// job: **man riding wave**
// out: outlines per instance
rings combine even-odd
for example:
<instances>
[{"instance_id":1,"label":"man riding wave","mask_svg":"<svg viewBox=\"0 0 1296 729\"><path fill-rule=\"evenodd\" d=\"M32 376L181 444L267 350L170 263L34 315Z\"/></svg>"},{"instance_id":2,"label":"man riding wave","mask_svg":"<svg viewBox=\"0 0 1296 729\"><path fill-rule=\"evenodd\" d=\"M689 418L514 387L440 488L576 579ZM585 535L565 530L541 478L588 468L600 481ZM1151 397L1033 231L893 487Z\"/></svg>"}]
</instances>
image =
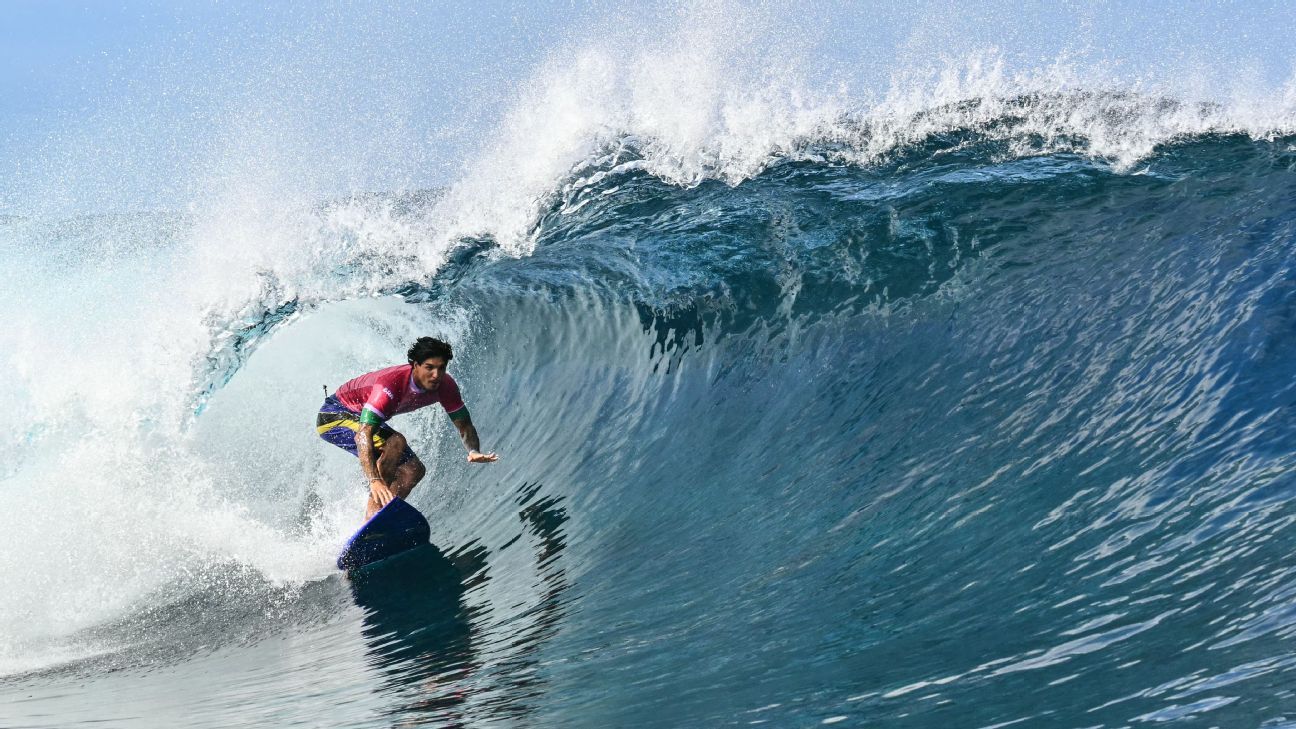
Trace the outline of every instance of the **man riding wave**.
<instances>
[{"instance_id":1,"label":"man riding wave","mask_svg":"<svg viewBox=\"0 0 1296 729\"><path fill-rule=\"evenodd\" d=\"M453 354L450 344L431 337L420 337L407 351L408 364L389 367L362 375L347 382L326 398L317 416L316 431L322 439L358 457L362 470L369 481L370 493L366 509L366 521L395 497L405 499L427 470L402 435L386 423L391 417L439 402L455 425L468 452L468 462L487 463L499 460L497 454L480 452L479 438L456 382L446 370Z\"/></svg>"}]
</instances>

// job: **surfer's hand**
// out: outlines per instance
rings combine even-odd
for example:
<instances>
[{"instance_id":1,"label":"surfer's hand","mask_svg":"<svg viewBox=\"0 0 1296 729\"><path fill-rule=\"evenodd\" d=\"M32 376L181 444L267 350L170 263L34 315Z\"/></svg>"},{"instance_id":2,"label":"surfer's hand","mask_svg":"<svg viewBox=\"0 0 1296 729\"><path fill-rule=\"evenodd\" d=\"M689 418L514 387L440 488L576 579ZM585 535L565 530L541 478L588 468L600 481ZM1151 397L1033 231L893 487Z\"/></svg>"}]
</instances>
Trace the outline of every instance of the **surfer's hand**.
<instances>
[{"instance_id":1,"label":"surfer's hand","mask_svg":"<svg viewBox=\"0 0 1296 729\"><path fill-rule=\"evenodd\" d=\"M483 463L494 462L498 460L497 454L493 452L484 454L477 451L470 451L467 458L470 463Z\"/></svg>"},{"instance_id":2,"label":"surfer's hand","mask_svg":"<svg viewBox=\"0 0 1296 729\"><path fill-rule=\"evenodd\" d=\"M371 493L380 506L386 506L395 496L385 482L379 479L374 479L370 481L370 487Z\"/></svg>"}]
</instances>

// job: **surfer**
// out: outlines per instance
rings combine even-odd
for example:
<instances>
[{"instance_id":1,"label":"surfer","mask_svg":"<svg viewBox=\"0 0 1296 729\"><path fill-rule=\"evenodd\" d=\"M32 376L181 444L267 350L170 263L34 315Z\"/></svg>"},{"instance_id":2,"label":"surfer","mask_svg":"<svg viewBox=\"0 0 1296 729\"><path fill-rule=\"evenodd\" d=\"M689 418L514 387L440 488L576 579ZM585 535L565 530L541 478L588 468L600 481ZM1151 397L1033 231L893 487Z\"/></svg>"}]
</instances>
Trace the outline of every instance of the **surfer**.
<instances>
[{"instance_id":1,"label":"surfer","mask_svg":"<svg viewBox=\"0 0 1296 729\"><path fill-rule=\"evenodd\" d=\"M408 364L389 367L362 375L347 382L326 398L317 416L316 431L322 439L358 457L370 490L366 511L366 521L395 497L405 499L427 471L402 435L386 424L390 417L439 402L455 425L468 452L467 460L472 463L487 463L499 460L495 453L481 453L478 436L456 382L446 370L453 354L450 344L431 337L420 337L407 351Z\"/></svg>"}]
</instances>

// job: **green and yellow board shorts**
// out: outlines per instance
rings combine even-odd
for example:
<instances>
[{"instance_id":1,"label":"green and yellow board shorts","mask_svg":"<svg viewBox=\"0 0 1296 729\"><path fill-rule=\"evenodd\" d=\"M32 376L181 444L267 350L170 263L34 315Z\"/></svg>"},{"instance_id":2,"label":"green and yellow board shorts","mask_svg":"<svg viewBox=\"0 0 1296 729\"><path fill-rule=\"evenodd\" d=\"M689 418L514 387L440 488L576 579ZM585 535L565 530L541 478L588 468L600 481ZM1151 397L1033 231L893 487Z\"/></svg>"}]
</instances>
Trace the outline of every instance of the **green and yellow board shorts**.
<instances>
[{"instance_id":1,"label":"green and yellow board shorts","mask_svg":"<svg viewBox=\"0 0 1296 729\"><path fill-rule=\"evenodd\" d=\"M359 414L349 410L333 396L329 396L324 402L317 416L316 431L321 439L358 457L358 450L355 440L355 436L362 426ZM374 447L381 453L387 440L397 432L384 422L376 427L373 438ZM407 462L415 456L407 444L398 461L398 465Z\"/></svg>"}]
</instances>

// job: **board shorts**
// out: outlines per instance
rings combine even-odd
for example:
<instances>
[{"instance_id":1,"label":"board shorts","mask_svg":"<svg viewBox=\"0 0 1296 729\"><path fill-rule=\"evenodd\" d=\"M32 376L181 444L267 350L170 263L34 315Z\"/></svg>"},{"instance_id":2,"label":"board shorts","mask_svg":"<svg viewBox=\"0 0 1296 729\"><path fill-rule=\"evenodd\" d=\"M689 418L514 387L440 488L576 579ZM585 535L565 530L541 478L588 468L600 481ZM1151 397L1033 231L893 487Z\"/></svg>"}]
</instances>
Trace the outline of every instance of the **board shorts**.
<instances>
[{"instance_id":1,"label":"board shorts","mask_svg":"<svg viewBox=\"0 0 1296 729\"><path fill-rule=\"evenodd\" d=\"M316 431L321 439L358 457L358 450L355 440L356 434L362 426L360 422L360 414L347 409L335 396L329 396L324 402L317 416ZM385 423L376 426L373 438L374 447L381 455L385 442L398 432ZM401 465L414 458L414 454L407 444L397 463Z\"/></svg>"}]
</instances>

